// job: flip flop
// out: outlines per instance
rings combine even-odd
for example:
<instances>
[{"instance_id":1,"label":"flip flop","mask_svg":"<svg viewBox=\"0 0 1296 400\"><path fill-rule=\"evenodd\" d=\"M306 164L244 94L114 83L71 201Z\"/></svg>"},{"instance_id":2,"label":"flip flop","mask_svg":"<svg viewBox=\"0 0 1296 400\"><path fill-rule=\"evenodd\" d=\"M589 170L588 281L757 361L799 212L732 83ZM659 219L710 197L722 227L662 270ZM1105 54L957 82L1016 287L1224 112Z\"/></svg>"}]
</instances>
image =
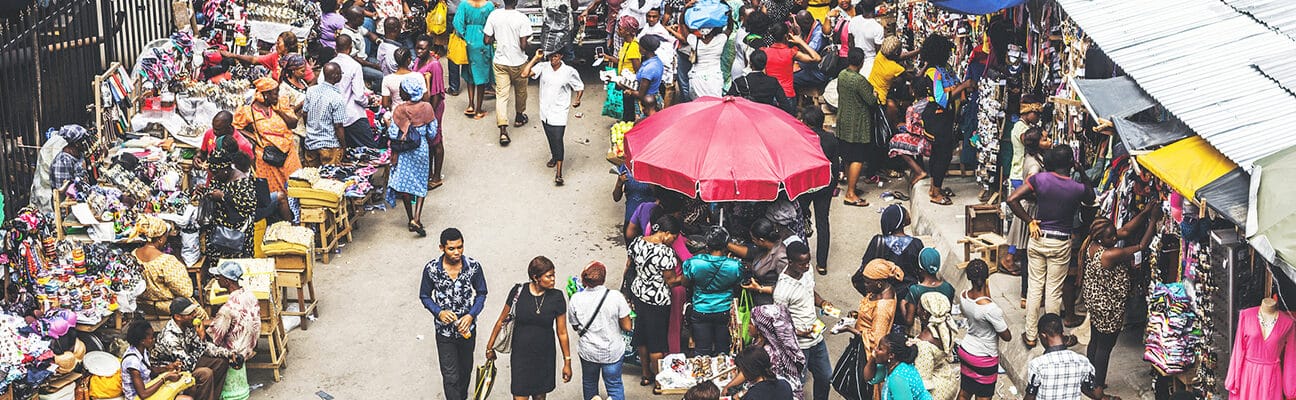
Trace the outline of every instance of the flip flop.
<instances>
[{"instance_id":1,"label":"flip flop","mask_svg":"<svg viewBox=\"0 0 1296 400\"><path fill-rule=\"evenodd\" d=\"M527 115L521 113L520 118L516 119L514 123L513 124L514 127L520 127L524 125L529 122L529 119Z\"/></svg>"},{"instance_id":2,"label":"flip flop","mask_svg":"<svg viewBox=\"0 0 1296 400\"><path fill-rule=\"evenodd\" d=\"M554 168L556 165L556 160L550 159L546 164L547 167L550 168Z\"/></svg>"},{"instance_id":3,"label":"flip flop","mask_svg":"<svg viewBox=\"0 0 1296 400\"><path fill-rule=\"evenodd\" d=\"M443 181L431 181L433 182L429 182L428 186L429 190L432 190L440 187L444 185Z\"/></svg>"},{"instance_id":4,"label":"flip flop","mask_svg":"<svg viewBox=\"0 0 1296 400\"><path fill-rule=\"evenodd\" d=\"M843 200L843 204L848 206L861 207L866 207L870 205L866 200L860 199L854 200L856 201Z\"/></svg>"},{"instance_id":5,"label":"flip flop","mask_svg":"<svg viewBox=\"0 0 1296 400\"><path fill-rule=\"evenodd\" d=\"M826 265L816 265L816 269L820 276L826 276L828 271Z\"/></svg>"},{"instance_id":6,"label":"flip flop","mask_svg":"<svg viewBox=\"0 0 1296 400\"><path fill-rule=\"evenodd\" d=\"M474 108L470 106L471 107L466 108L464 112L464 116L472 117L476 115L476 112Z\"/></svg>"},{"instance_id":7,"label":"flip flop","mask_svg":"<svg viewBox=\"0 0 1296 400\"><path fill-rule=\"evenodd\" d=\"M486 112L477 112L472 118L475 120L479 120L483 119L486 115Z\"/></svg>"},{"instance_id":8,"label":"flip flop","mask_svg":"<svg viewBox=\"0 0 1296 400\"><path fill-rule=\"evenodd\" d=\"M908 195L901 192L896 191L891 193L892 197L893 197L898 200L903 201L907 201L911 199Z\"/></svg>"},{"instance_id":9,"label":"flip flop","mask_svg":"<svg viewBox=\"0 0 1296 400\"><path fill-rule=\"evenodd\" d=\"M941 197L937 198L931 198L929 202L940 205L952 205L952 200L951 200L947 197L943 195Z\"/></svg>"},{"instance_id":10,"label":"flip flop","mask_svg":"<svg viewBox=\"0 0 1296 400\"><path fill-rule=\"evenodd\" d=\"M956 197L956 193L954 193L951 189L945 188L941 188L940 190L943 195L947 197Z\"/></svg>"},{"instance_id":11,"label":"flip flop","mask_svg":"<svg viewBox=\"0 0 1296 400\"><path fill-rule=\"evenodd\" d=\"M561 177L556 177L554 181L556 187L557 186L563 186L564 184L564 179Z\"/></svg>"}]
</instances>

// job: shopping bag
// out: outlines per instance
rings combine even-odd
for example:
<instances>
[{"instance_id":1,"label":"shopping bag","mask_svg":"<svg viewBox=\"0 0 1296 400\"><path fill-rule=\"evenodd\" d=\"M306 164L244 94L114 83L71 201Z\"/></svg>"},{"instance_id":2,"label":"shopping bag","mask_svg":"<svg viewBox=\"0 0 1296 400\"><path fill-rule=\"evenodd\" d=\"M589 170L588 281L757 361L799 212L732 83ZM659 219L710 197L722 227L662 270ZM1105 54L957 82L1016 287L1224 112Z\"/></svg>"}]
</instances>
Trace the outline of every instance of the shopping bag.
<instances>
[{"instance_id":1,"label":"shopping bag","mask_svg":"<svg viewBox=\"0 0 1296 400\"><path fill-rule=\"evenodd\" d=\"M736 337L741 339L740 343L744 346L753 342L752 334L751 317L752 310L754 306L751 294L746 290L742 290L738 300L736 301L735 313L738 330Z\"/></svg>"},{"instance_id":2,"label":"shopping bag","mask_svg":"<svg viewBox=\"0 0 1296 400\"><path fill-rule=\"evenodd\" d=\"M730 7L718 0L698 0L693 6L685 11L685 23L690 29L713 28L724 28L728 23Z\"/></svg>"},{"instance_id":3,"label":"shopping bag","mask_svg":"<svg viewBox=\"0 0 1296 400\"><path fill-rule=\"evenodd\" d=\"M461 65L465 65L469 63L467 54L466 41L455 32L450 35L448 43L447 58L453 63Z\"/></svg>"},{"instance_id":4,"label":"shopping bag","mask_svg":"<svg viewBox=\"0 0 1296 400\"><path fill-rule=\"evenodd\" d=\"M488 360L482 365L476 368L476 376L474 385L473 400L484 400L488 398L493 387L494 381L497 371L492 360Z\"/></svg>"},{"instance_id":5,"label":"shopping bag","mask_svg":"<svg viewBox=\"0 0 1296 400\"><path fill-rule=\"evenodd\" d=\"M447 7L444 1L438 1L436 5L430 10L427 13L426 19L427 33L431 35L439 35L445 33L447 26Z\"/></svg>"},{"instance_id":6,"label":"shopping bag","mask_svg":"<svg viewBox=\"0 0 1296 400\"><path fill-rule=\"evenodd\" d=\"M872 387L863 380L862 371L859 364L863 347L861 337L854 334L849 343L842 353L832 371L831 385L835 391L848 400L867 400L872 398Z\"/></svg>"}]
</instances>

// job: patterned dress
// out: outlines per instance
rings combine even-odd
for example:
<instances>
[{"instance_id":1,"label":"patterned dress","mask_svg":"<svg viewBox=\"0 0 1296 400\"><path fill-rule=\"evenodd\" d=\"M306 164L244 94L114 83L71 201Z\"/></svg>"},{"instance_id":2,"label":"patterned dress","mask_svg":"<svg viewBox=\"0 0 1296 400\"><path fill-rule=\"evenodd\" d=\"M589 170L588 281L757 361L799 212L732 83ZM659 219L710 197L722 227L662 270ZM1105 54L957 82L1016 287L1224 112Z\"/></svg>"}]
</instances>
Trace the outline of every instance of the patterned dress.
<instances>
[{"instance_id":1,"label":"patterned dress","mask_svg":"<svg viewBox=\"0 0 1296 400\"><path fill-rule=\"evenodd\" d=\"M257 140L254 158L256 177L266 179L269 186L270 192L285 192L288 178L292 173L301 168L301 159L298 152L296 139L292 130L288 129L284 120L274 110L260 109L250 105L241 107L235 113L233 123L234 128L251 133ZM264 146L274 146L288 154L283 167L276 167L263 160ZM287 114L293 111L281 105L275 107Z\"/></svg>"},{"instance_id":2,"label":"patterned dress","mask_svg":"<svg viewBox=\"0 0 1296 400\"><path fill-rule=\"evenodd\" d=\"M960 369L958 364L950 363L948 353L941 350L939 346L926 341L919 341L917 345L918 349L918 356L913 365L922 377L926 388L934 400L953 400L957 395L959 388Z\"/></svg>"},{"instance_id":3,"label":"patterned dress","mask_svg":"<svg viewBox=\"0 0 1296 400\"><path fill-rule=\"evenodd\" d=\"M423 124L411 123L406 124L410 137L420 137L419 146L415 149L397 154L397 162L392 172L389 184L391 189L399 193L409 194L418 197L426 196L428 191L429 165L429 143L433 141L437 135L437 120L432 120ZM434 112L430 104L423 102L411 104L405 104L396 110L397 118L406 113L412 113L421 115L425 118L432 116ZM388 134L399 136L399 129L391 129ZM399 121L392 124L394 126L403 125Z\"/></svg>"},{"instance_id":4,"label":"patterned dress","mask_svg":"<svg viewBox=\"0 0 1296 400\"><path fill-rule=\"evenodd\" d=\"M146 289L138 298L141 305L151 309L161 315L169 315L169 305L173 298L180 297L191 297L194 291L192 280L188 276L186 267L175 256L168 254L162 254L148 262L140 261L143 266L143 275L146 285Z\"/></svg>"},{"instance_id":5,"label":"patterned dress","mask_svg":"<svg viewBox=\"0 0 1296 400\"><path fill-rule=\"evenodd\" d=\"M1100 249L1086 260L1083 292L1090 315L1091 326L1096 330L1103 333L1117 333L1123 329L1126 304L1130 283L1130 264L1124 263L1113 265L1110 269L1102 266L1101 257L1104 250Z\"/></svg>"},{"instance_id":6,"label":"patterned dress","mask_svg":"<svg viewBox=\"0 0 1296 400\"><path fill-rule=\"evenodd\" d=\"M252 357L261 329L261 323L258 304L255 296L248 288L240 288L229 295L228 299L213 318L212 325L207 331L212 342L218 349L208 351L217 354L223 349L247 358Z\"/></svg>"},{"instance_id":7,"label":"patterned dress","mask_svg":"<svg viewBox=\"0 0 1296 400\"><path fill-rule=\"evenodd\" d=\"M245 239L243 250L239 252L228 252L219 249L211 243L211 230L206 236L208 240L203 252L206 257L205 268L215 267L220 259L231 258L247 258L252 256L253 249L254 228L252 222L244 225L245 221L249 221L253 218L256 208L255 182L250 176L225 183L219 182L212 183L212 188L224 191L224 201L217 204L213 213L213 221L212 231L217 226L236 229L243 228Z\"/></svg>"}]
</instances>

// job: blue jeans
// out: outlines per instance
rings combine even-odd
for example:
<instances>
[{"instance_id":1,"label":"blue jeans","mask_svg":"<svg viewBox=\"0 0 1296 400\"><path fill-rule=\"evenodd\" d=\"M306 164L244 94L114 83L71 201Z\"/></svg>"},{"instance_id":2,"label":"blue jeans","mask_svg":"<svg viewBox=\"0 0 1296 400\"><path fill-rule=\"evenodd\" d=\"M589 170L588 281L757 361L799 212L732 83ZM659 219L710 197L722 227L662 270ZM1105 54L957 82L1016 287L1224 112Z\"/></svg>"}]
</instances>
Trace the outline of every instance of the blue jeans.
<instances>
[{"instance_id":1,"label":"blue jeans","mask_svg":"<svg viewBox=\"0 0 1296 400\"><path fill-rule=\"evenodd\" d=\"M606 388L608 400L625 400L624 390L622 382L622 362L618 361L614 363L607 364L603 364L586 361L581 359L583 399L590 399L598 394L598 383L600 372Z\"/></svg>"},{"instance_id":2,"label":"blue jeans","mask_svg":"<svg viewBox=\"0 0 1296 400\"><path fill-rule=\"evenodd\" d=\"M830 386L832 375L832 367L826 341L822 341L808 349L803 350L809 372L803 379L809 379L812 375L814 381L813 386L813 400L827 400L831 391Z\"/></svg>"}]
</instances>

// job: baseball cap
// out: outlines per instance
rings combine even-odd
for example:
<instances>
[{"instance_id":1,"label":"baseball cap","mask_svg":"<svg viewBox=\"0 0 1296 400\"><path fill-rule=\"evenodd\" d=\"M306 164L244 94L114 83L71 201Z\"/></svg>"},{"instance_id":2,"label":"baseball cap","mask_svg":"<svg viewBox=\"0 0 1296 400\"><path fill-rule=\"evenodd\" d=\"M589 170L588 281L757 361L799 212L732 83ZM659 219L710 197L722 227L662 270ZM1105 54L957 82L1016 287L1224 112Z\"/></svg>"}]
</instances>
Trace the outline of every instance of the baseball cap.
<instances>
[{"instance_id":1,"label":"baseball cap","mask_svg":"<svg viewBox=\"0 0 1296 400\"><path fill-rule=\"evenodd\" d=\"M238 263L231 261L225 261L208 270L213 275L223 277L235 281L239 281L243 274L243 268Z\"/></svg>"}]
</instances>

